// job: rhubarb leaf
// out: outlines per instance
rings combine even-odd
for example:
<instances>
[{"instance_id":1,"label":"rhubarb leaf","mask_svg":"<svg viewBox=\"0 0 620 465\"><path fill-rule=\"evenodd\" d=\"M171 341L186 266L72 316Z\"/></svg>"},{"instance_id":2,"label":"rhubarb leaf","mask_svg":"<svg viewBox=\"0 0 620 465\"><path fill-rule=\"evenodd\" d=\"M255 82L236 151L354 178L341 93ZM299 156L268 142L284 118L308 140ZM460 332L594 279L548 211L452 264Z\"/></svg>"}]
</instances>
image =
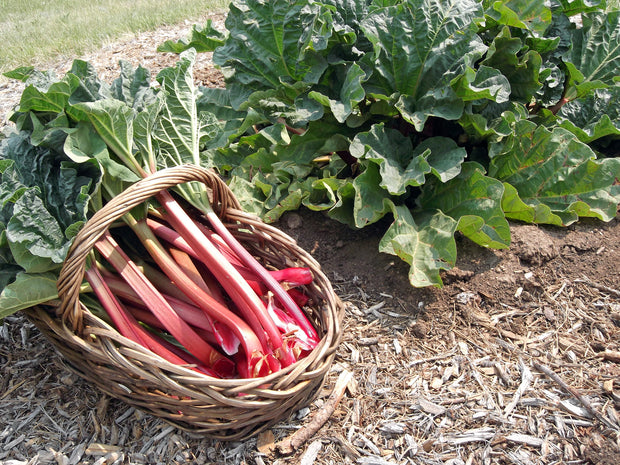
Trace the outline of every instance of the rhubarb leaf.
<instances>
[{"instance_id":1,"label":"rhubarb leaf","mask_svg":"<svg viewBox=\"0 0 620 465\"><path fill-rule=\"evenodd\" d=\"M384 124L377 124L372 127L370 131L357 134L350 147L350 152L354 157L372 161L379 166L380 178L379 185L393 195L400 195L405 193L407 186L421 186L425 181L425 174L430 173L431 168L426 159L427 153L414 154L412 143L410 139L404 136L394 129L385 128Z\"/></svg>"},{"instance_id":2,"label":"rhubarb leaf","mask_svg":"<svg viewBox=\"0 0 620 465\"><path fill-rule=\"evenodd\" d=\"M51 300L57 298L57 274L52 272L44 273L29 273L19 272L12 282L4 287L0 293L0 320L16 312Z\"/></svg>"},{"instance_id":3,"label":"rhubarb leaf","mask_svg":"<svg viewBox=\"0 0 620 465\"><path fill-rule=\"evenodd\" d=\"M218 30L214 27L211 19L208 19L204 27L194 25L188 38L175 41L167 40L156 49L160 52L180 53L193 47L197 52L211 52L225 43L226 34Z\"/></svg>"},{"instance_id":4,"label":"rhubarb leaf","mask_svg":"<svg viewBox=\"0 0 620 465\"><path fill-rule=\"evenodd\" d=\"M552 16L550 9L545 3L538 0L510 0L506 1L498 1L484 2L492 4L484 11L487 18L487 28L492 20L502 25L529 30L534 34L539 36L543 34L551 20Z\"/></svg>"},{"instance_id":5,"label":"rhubarb leaf","mask_svg":"<svg viewBox=\"0 0 620 465\"><path fill-rule=\"evenodd\" d=\"M411 266L408 274L410 283L417 287L431 286L441 287L440 270L450 269L454 266L456 259L456 243L454 238L457 222L452 218L439 211L421 213L414 218L409 210L402 206L393 206L394 221L380 241L379 250L385 253L396 255Z\"/></svg>"},{"instance_id":6,"label":"rhubarb leaf","mask_svg":"<svg viewBox=\"0 0 620 465\"><path fill-rule=\"evenodd\" d=\"M484 247L505 248L510 244L510 236L509 225L501 208L501 204L504 188L501 182L486 175L483 167L474 162L467 162L462 164L462 171L458 176L449 181L444 183L437 180L431 180L425 184L417 201L423 210L439 210L458 221L457 229L474 242Z\"/></svg>"},{"instance_id":7,"label":"rhubarb leaf","mask_svg":"<svg viewBox=\"0 0 620 465\"><path fill-rule=\"evenodd\" d=\"M514 186L522 202L535 211L543 205L549 208L554 217L547 213L543 216L550 218L546 221L553 224L570 225L581 217L595 217L608 222L616 216L618 201L611 192L620 172L620 159L612 158L597 160L596 155L591 148L577 139L573 134L562 128L556 128L551 131L527 121L516 122L514 134L492 147L490 152L491 160L488 175ZM530 211L525 214L509 209L505 215L518 219L541 216Z\"/></svg>"},{"instance_id":8,"label":"rhubarb leaf","mask_svg":"<svg viewBox=\"0 0 620 465\"><path fill-rule=\"evenodd\" d=\"M504 27L500 33L494 39L488 50L487 56L482 63L485 66L498 69L509 80L512 99L523 102L528 103L542 86L539 80L539 76L542 63L542 58L538 53L532 50L523 53L524 44L521 38L513 36L509 27Z\"/></svg>"},{"instance_id":9,"label":"rhubarb leaf","mask_svg":"<svg viewBox=\"0 0 620 465\"><path fill-rule=\"evenodd\" d=\"M377 221L390 211L391 205L390 195L380 186L380 175L378 166L374 163L369 163L364 172L354 179L353 184L355 191L353 210L354 225L358 228L361 228Z\"/></svg>"},{"instance_id":10,"label":"rhubarb leaf","mask_svg":"<svg viewBox=\"0 0 620 465\"><path fill-rule=\"evenodd\" d=\"M587 143L609 136L616 139L620 138L620 85L604 89L597 89L585 97L571 101L564 105L557 114L560 121L559 125L576 135L582 142Z\"/></svg>"},{"instance_id":11,"label":"rhubarb leaf","mask_svg":"<svg viewBox=\"0 0 620 465\"><path fill-rule=\"evenodd\" d=\"M0 280L0 301L1 315L5 316L13 312L56 297L56 287L49 285L51 279L60 269L72 240L86 220L90 198L98 188L100 176L99 166L94 160L76 164L63 154L45 145L33 145L26 132L13 132L0 142L0 260L3 270Z\"/></svg>"},{"instance_id":12,"label":"rhubarb leaf","mask_svg":"<svg viewBox=\"0 0 620 465\"><path fill-rule=\"evenodd\" d=\"M362 28L366 36L373 44L374 54L365 54L364 64L374 71L365 84L368 93L396 99L396 106L405 119L413 124L418 131L422 130L425 122L431 116L454 120L462 115L463 103L449 83L468 67L473 67L476 60L485 52L486 48L476 34L473 19L481 14L481 7L478 2L457 0L450 1L430 0L424 2L405 2L373 11L362 22Z\"/></svg>"},{"instance_id":13,"label":"rhubarb leaf","mask_svg":"<svg viewBox=\"0 0 620 465\"><path fill-rule=\"evenodd\" d=\"M327 66L326 60L317 52L325 48L331 33L330 20L318 3L296 0L284 2L279 1L253 0L232 1L225 25L230 34L225 44L214 51L213 61L224 68L228 84L236 89L233 106L243 103L252 92L276 88L297 81L316 83Z\"/></svg>"},{"instance_id":14,"label":"rhubarb leaf","mask_svg":"<svg viewBox=\"0 0 620 465\"><path fill-rule=\"evenodd\" d=\"M620 67L620 11L614 11L609 13L597 12L582 15L583 27L574 29L572 36L572 45L562 58L568 70L570 87L566 92L569 99L582 97L597 88L604 88L615 85L619 79L618 74Z\"/></svg>"}]
</instances>

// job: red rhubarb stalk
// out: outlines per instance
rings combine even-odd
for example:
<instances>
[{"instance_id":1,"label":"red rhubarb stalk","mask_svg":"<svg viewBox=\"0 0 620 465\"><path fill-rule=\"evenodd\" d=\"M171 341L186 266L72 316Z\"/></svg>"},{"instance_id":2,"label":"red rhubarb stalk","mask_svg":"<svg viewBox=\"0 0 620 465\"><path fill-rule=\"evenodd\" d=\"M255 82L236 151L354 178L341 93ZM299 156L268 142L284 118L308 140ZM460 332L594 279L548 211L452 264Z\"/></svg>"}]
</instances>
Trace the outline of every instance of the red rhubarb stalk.
<instances>
[{"instance_id":1,"label":"red rhubarb stalk","mask_svg":"<svg viewBox=\"0 0 620 465\"><path fill-rule=\"evenodd\" d=\"M280 333L270 316L264 304L235 268L225 259L217 248L201 231L197 225L167 191L163 191L158 195L158 199L168 214L166 218L171 225L199 255L201 260L211 271L216 277L257 335L264 331L272 346L264 349L272 349L282 364L286 367L295 361L293 354L285 347Z\"/></svg>"},{"instance_id":2,"label":"red rhubarb stalk","mask_svg":"<svg viewBox=\"0 0 620 465\"><path fill-rule=\"evenodd\" d=\"M193 327L196 332L203 337L208 331L211 335L206 342L218 344L227 355L231 355L237 353L239 348L240 342L236 335L226 326L212 319L199 308L194 305L167 295L162 294L167 301L180 317ZM161 329L165 329L159 320L153 315L135 292L125 282L118 278L114 277L106 277L106 281L112 292L122 300L132 305L128 308L139 320L143 321L149 325Z\"/></svg>"},{"instance_id":3,"label":"red rhubarb stalk","mask_svg":"<svg viewBox=\"0 0 620 465\"><path fill-rule=\"evenodd\" d=\"M243 262L252 271L262 280L269 290L273 292L276 297L287 312L296 319L300 327L305 331L309 338L316 344L319 340L318 334L303 312L297 305L291 297L279 283L229 231L224 225L215 212L211 211L206 213L207 218L213 227L216 233L218 233L226 243Z\"/></svg>"},{"instance_id":4,"label":"red rhubarb stalk","mask_svg":"<svg viewBox=\"0 0 620 465\"><path fill-rule=\"evenodd\" d=\"M194 368L210 376L219 377L229 377L233 375L235 366L233 362L223 358L210 368L164 339L154 335L141 326L133 315L118 300L112 292L106 281L95 267L91 267L86 270L86 278L88 282L120 334L150 350L164 359L174 364L181 365L188 365L188 368Z\"/></svg>"},{"instance_id":5,"label":"red rhubarb stalk","mask_svg":"<svg viewBox=\"0 0 620 465\"><path fill-rule=\"evenodd\" d=\"M211 368L220 360L225 357L198 336L184 320L180 318L161 294L139 269L133 261L121 249L107 230L102 237L95 243L95 247L101 254L117 271L148 306L153 313L161 322L172 336L193 355Z\"/></svg>"},{"instance_id":6,"label":"red rhubarb stalk","mask_svg":"<svg viewBox=\"0 0 620 465\"><path fill-rule=\"evenodd\" d=\"M184 293L199 307L213 319L226 325L240 340L248 357L248 361L256 355L263 356L269 353L271 349L267 345L264 333L253 331L252 327L243 320L204 291L186 276L181 268L166 251L155 235L150 229L145 221L137 221L127 214L126 221L138 236L144 246L160 268L176 285Z\"/></svg>"}]
</instances>

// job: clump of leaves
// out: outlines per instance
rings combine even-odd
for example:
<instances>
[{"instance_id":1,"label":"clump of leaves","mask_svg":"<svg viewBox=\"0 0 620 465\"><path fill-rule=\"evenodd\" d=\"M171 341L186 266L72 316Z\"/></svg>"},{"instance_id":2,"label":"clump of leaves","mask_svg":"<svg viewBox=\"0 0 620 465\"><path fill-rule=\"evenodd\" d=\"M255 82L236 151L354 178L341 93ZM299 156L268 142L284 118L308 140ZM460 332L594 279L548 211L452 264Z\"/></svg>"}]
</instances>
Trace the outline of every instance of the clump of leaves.
<instances>
[{"instance_id":1,"label":"clump of leaves","mask_svg":"<svg viewBox=\"0 0 620 465\"><path fill-rule=\"evenodd\" d=\"M220 119L220 134L204 146L204 161L226 175L245 208L275 222L284 212L305 206L359 229L390 214L394 220L381 240L379 250L398 256L411 265L409 276L412 286L441 285L440 271L455 265L457 232L484 247L503 248L510 246L509 220L566 226L585 216L607 221L615 218L620 197L620 12L607 10L604 1L471 0L335 1L236 0L230 5L224 37L211 26L194 30L191 43L213 43L214 59L226 76L226 89L203 89L199 105Z\"/></svg>"}]
</instances>

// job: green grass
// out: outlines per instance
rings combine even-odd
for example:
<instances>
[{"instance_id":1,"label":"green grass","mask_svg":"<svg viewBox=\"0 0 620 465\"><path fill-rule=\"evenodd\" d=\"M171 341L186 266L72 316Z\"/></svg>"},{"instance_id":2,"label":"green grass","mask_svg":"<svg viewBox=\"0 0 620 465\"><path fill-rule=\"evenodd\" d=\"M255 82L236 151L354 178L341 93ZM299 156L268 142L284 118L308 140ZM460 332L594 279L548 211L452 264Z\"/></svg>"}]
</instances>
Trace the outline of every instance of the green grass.
<instances>
[{"instance_id":1,"label":"green grass","mask_svg":"<svg viewBox=\"0 0 620 465\"><path fill-rule=\"evenodd\" d=\"M0 64L0 74L19 66L38 65L48 63L58 57L77 57L125 34L151 30L164 25L176 24L185 20L197 21L210 12L227 10L229 2L224 0L38 0L0 0Z\"/></svg>"}]
</instances>

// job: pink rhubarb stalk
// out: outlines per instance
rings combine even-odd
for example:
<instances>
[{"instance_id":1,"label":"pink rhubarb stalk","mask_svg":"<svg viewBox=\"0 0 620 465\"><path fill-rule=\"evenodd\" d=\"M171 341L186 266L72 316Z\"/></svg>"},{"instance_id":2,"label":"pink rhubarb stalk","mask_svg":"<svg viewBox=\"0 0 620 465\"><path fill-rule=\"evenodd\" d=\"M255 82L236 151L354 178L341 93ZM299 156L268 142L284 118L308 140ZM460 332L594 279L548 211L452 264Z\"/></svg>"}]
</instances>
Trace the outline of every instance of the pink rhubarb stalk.
<instances>
[{"instance_id":1,"label":"pink rhubarb stalk","mask_svg":"<svg viewBox=\"0 0 620 465\"><path fill-rule=\"evenodd\" d=\"M257 356L261 357L267 355L271 350L267 345L264 332L258 333L242 319L212 297L186 276L183 270L166 251L145 221L136 221L128 216L127 221L137 235L144 246L160 268L175 284L196 305L213 319L227 326L238 338L243 346L249 362Z\"/></svg>"},{"instance_id":2,"label":"pink rhubarb stalk","mask_svg":"<svg viewBox=\"0 0 620 465\"><path fill-rule=\"evenodd\" d=\"M148 306L153 313L161 322L172 336L193 355L211 368L225 357L198 336L184 320L180 318L160 293L118 245L108 231L95 243L95 247L101 254L117 271Z\"/></svg>"},{"instance_id":3,"label":"pink rhubarb stalk","mask_svg":"<svg viewBox=\"0 0 620 465\"><path fill-rule=\"evenodd\" d=\"M182 366L186 365L191 368L213 377L229 377L233 375L235 367L231 360L223 359L215 364L211 369L197 359L161 338L157 337L141 326L135 318L118 300L112 292L106 281L98 271L96 267L90 267L86 272L86 278L110 318L120 334L150 350L171 363Z\"/></svg>"},{"instance_id":4,"label":"pink rhubarb stalk","mask_svg":"<svg viewBox=\"0 0 620 465\"><path fill-rule=\"evenodd\" d=\"M231 263L223 256L215 245L205 236L197 225L167 191L163 191L157 196L167 213L166 219L171 225L187 242L190 247L200 256L200 260L207 266L216 277L257 335L264 331L268 338L271 346L264 349L272 349L284 367L296 361L291 351L285 346L280 333L270 316L264 304Z\"/></svg>"},{"instance_id":5,"label":"pink rhubarb stalk","mask_svg":"<svg viewBox=\"0 0 620 465\"><path fill-rule=\"evenodd\" d=\"M211 211L206 213L207 218L213 227L216 233L220 235L225 242L242 261L244 265L254 272L280 302L284 310L292 316L306 333L308 337L314 344L318 344L319 338L317 332L306 316L282 286L278 282L256 259L230 232L221 221L215 212Z\"/></svg>"}]
</instances>

